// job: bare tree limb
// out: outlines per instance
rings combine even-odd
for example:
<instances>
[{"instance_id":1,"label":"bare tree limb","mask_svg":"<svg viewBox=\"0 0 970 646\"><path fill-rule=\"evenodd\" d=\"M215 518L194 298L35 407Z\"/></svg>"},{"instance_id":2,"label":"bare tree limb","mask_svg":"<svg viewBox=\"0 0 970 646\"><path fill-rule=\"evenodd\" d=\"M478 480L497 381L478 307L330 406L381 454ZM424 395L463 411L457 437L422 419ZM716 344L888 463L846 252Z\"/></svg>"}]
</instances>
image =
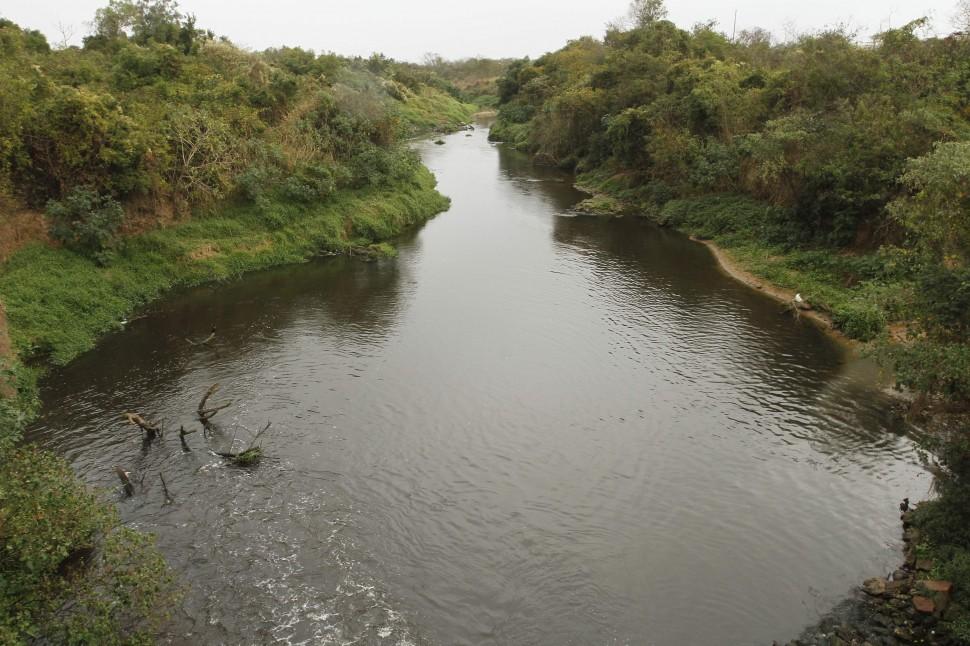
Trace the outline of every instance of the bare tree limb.
<instances>
[{"instance_id":1,"label":"bare tree limb","mask_svg":"<svg viewBox=\"0 0 970 646\"><path fill-rule=\"evenodd\" d=\"M159 471L159 476L162 484L165 500L164 504L169 505L174 503L174 498L170 494L165 480L163 474Z\"/></svg>"},{"instance_id":2,"label":"bare tree limb","mask_svg":"<svg viewBox=\"0 0 970 646\"><path fill-rule=\"evenodd\" d=\"M124 415L130 424L135 425L142 429L147 435L148 439L152 439L162 434L162 430L160 426L147 420L139 414L131 412L126 412Z\"/></svg>"},{"instance_id":3,"label":"bare tree limb","mask_svg":"<svg viewBox=\"0 0 970 646\"><path fill-rule=\"evenodd\" d=\"M117 475L122 484L127 497L133 497L135 489L134 485L130 478L130 473L125 471L122 467L116 465L115 470Z\"/></svg>"}]
</instances>

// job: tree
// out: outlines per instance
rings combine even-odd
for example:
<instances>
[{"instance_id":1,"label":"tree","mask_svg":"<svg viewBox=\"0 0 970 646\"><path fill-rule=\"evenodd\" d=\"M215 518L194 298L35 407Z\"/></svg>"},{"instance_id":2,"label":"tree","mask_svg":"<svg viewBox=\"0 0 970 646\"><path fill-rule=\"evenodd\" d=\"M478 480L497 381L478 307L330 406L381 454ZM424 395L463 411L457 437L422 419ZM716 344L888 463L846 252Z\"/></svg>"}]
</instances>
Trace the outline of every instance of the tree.
<instances>
[{"instance_id":1,"label":"tree","mask_svg":"<svg viewBox=\"0 0 970 646\"><path fill-rule=\"evenodd\" d=\"M110 43L119 39L129 39L142 46L151 42L170 44L177 47L187 54L193 51L198 40L203 39L211 39L213 34L196 29L194 16L182 14L179 10L177 0L111 0L108 6L97 10L94 22L94 34L84 40L86 46L104 43Z\"/></svg>"},{"instance_id":2,"label":"tree","mask_svg":"<svg viewBox=\"0 0 970 646\"><path fill-rule=\"evenodd\" d=\"M970 258L970 172L970 141L937 143L931 153L909 161L900 181L910 192L890 205L890 212L911 231L917 236L919 243L932 253L952 262L966 263Z\"/></svg>"},{"instance_id":3,"label":"tree","mask_svg":"<svg viewBox=\"0 0 970 646\"><path fill-rule=\"evenodd\" d=\"M965 34L970 33L970 0L959 0L957 7L957 11L954 17L954 23L957 29L963 31Z\"/></svg>"},{"instance_id":4,"label":"tree","mask_svg":"<svg viewBox=\"0 0 970 646\"><path fill-rule=\"evenodd\" d=\"M46 212L51 223L50 231L52 238L59 241L68 248L92 257L100 264L107 264L111 256L118 231L124 219L124 212L120 204L108 195L101 195L88 188L80 187L75 189L62 200L52 200L48 202Z\"/></svg>"},{"instance_id":5,"label":"tree","mask_svg":"<svg viewBox=\"0 0 970 646\"><path fill-rule=\"evenodd\" d=\"M633 0L630 6L629 12L629 16L631 20L636 27L644 27L656 22L663 20L667 17L668 13L663 0Z\"/></svg>"}]
</instances>

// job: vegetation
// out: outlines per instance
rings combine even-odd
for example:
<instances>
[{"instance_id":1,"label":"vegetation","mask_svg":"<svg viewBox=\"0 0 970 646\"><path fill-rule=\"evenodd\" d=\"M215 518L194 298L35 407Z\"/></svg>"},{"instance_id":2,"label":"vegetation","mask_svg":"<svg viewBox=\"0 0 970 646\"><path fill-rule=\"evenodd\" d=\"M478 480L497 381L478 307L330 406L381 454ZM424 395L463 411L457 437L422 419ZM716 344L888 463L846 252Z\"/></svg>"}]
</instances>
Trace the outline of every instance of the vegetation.
<instances>
[{"instance_id":1,"label":"vegetation","mask_svg":"<svg viewBox=\"0 0 970 646\"><path fill-rule=\"evenodd\" d=\"M934 402L965 411L970 399L970 60L970 29L944 37L931 36L925 18L876 35L871 43L860 45L853 34L837 28L776 44L767 32L755 28L731 39L706 22L685 31L667 20L662 0L636 0L623 24L610 27L602 40L584 37L536 60L514 61L498 82L500 113L492 137L533 155L537 161L578 171L578 183L597 196L583 205L593 212L636 212L720 245L742 266L769 281L798 292L848 336L869 343L875 355L895 372L897 383L917 394L917 403ZM966 516L969 443L963 430L938 447L944 463L939 500L920 508L943 574L954 579L966 605L970 598L970 517ZM970 640L970 619L954 619L954 627ZM959 16L969 15L964 1Z\"/></svg>"},{"instance_id":2,"label":"vegetation","mask_svg":"<svg viewBox=\"0 0 970 646\"><path fill-rule=\"evenodd\" d=\"M21 432L36 410L36 381L46 364L70 362L136 308L176 286L227 279L253 269L306 260L322 252L394 253L383 241L447 207L431 176L404 142L424 131L451 129L468 120L473 110L458 89L428 68L401 64L381 56L351 59L285 47L253 54L201 29L170 0L113 0L98 12L84 46L52 50L42 34L0 19L0 230L18 232L0 272L0 643L148 643L178 592L150 538L123 527L113 507L79 483L64 462L41 451L20 446ZM17 224L46 221L47 236L17 231ZM253 464L260 458L258 447L238 457L241 464Z\"/></svg>"},{"instance_id":3,"label":"vegetation","mask_svg":"<svg viewBox=\"0 0 970 646\"><path fill-rule=\"evenodd\" d=\"M955 635L965 642L970 644L970 533L966 532L970 524L970 507L966 504L970 496L970 440L965 433L959 433L951 437L936 440L933 447L939 457L939 472L935 486L939 494L936 499L922 503L917 507L915 520L927 542L922 547L924 555L932 559L934 564L932 576L954 582L954 602L947 616L948 623Z\"/></svg>"},{"instance_id":4,"label":"vegetation","mask_svg":"<svg viewBox=\"0 0 970 646\"><path fill-rule=\"evenodd\" d=\"M0 553L0 640L4 645L33 641L52 643L150 643L178 590L160 555L153 549L151 538L121 526L116 513L78 482L64 461L37 449L24 448L7 453L0 465L0 524L3 549Z\"/></svg>"},{"instance_id":5,"label":"vegetation","mask_svg":"<svg viewBox=\"0 0 970 646\"><path fill-rule=\"evenodd\" d=\"M508 66L512 63L512 59L491 59L476 57L453 61L449 61L436 54L430 53L425 56L422 67L432 72L439 77L446 80L459 90L462 99L483 108L494 108L498 106L498 80L502 78Z\"/></svg>"}]
</instances>

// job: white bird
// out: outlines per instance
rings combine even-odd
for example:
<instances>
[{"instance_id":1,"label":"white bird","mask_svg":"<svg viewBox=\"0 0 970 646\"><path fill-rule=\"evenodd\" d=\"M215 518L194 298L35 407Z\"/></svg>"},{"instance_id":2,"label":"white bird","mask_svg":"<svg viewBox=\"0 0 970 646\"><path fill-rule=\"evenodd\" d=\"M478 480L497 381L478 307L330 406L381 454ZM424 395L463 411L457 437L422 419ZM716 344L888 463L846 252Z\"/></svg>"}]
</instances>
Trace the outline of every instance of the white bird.
<instances>
[{"instance_id":1,"label":"white bird","mask_svg":"<svg viewBox=\"0 0 970 646\"><path fill-rule=\"evenodd\" d=\"M796 293L796 294L793 299L795 303L800 305L804 303L805 302L803 298L801 297L800 293Z\"/></svg>"}]
</instances>

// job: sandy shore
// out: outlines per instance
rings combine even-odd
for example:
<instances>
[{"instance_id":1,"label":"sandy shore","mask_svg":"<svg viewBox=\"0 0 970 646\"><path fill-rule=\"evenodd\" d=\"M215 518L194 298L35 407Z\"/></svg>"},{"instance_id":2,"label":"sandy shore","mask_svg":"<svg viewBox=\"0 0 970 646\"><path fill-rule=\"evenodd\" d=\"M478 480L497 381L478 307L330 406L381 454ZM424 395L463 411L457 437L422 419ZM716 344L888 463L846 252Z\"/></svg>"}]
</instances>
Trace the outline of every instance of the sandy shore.
<instances>
[{"instance_id":1,"label":"sandy shore","mask_svg":"<svg viewBox=\"0 0 970 646\"><path fill-rule=\"evenodd\" d=\"M786 305L792 304L795 295L794 291L782 288L765 281L739 266L729 253L722 249L712 242L691 236L691 240L702 244L708 248L716 259L721 270L729 276L761 292ZM857 346L858 342L849 338L839 331L829 315L813 309L800 311L800 316L807 318L827 332L834 338L845 344L853 347Z\"/></svg>"}]
</instances>

